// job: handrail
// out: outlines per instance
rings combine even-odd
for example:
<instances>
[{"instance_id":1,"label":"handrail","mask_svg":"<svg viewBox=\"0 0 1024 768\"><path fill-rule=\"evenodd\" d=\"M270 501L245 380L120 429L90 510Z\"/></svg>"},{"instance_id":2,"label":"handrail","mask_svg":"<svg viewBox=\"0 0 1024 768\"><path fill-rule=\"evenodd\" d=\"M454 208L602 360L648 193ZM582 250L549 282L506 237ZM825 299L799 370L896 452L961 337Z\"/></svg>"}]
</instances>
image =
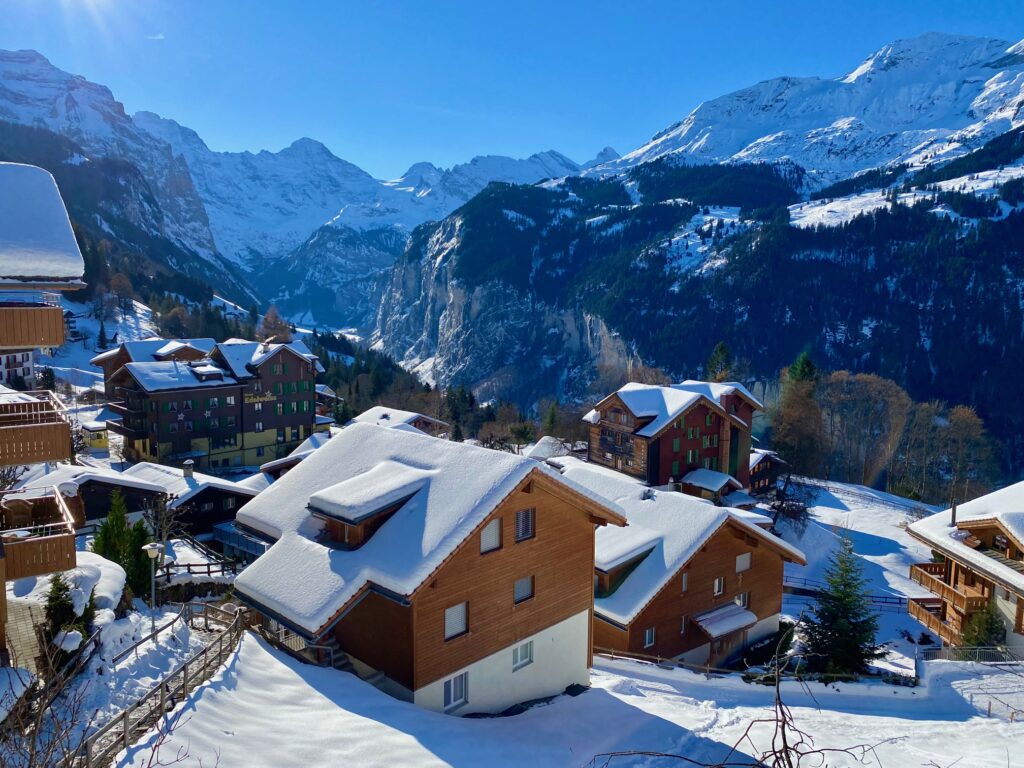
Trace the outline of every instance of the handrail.
<instances>
[{"instance_id":1,"label":"handrail","mask_svg":"<svg viewBox=\"0 0 1024 768\"><path fill-rule=\"evenodd\" d=\"M171 627L184 617L189 604L183 604L177 615L167 623L159 627L139 640L127 649L116 655L111 661L111 666L115 667L129 655L134 651L137 655L138 648L150 640L157 637L163 632Z\"/></svg>"},{"instance_id":2,"label":"handrail","mask_svg":"<svg viewBox=\"0 0 1024 768\"><path fill-rule=\"evenodd\" d=\"M51 291L33 290L0 290L0 306L9 304L22 305L37 305L53 307L61 307L60 294Z\"/></svg>"}]
</instances>

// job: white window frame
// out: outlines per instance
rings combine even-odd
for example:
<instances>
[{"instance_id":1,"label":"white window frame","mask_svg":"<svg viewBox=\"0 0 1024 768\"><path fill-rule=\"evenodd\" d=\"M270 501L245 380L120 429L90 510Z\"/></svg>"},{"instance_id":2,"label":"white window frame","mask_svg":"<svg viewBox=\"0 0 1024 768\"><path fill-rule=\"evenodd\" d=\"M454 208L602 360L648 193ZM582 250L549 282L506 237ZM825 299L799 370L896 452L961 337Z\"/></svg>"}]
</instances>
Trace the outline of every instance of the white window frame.
<instances>
[{"instance_id":1,"label":"white window frame","mask_svg":"<svg viewBox=\"0 0 1024 768\"><path fill-rule=\"evenodd\" d=\"M468 602L462 602L445 609L444 616L444 638L446 641L460 637L468 633ZM461 622L456 625L457 615L454 611L461 611Z\"/></svg>"},{"instance_id":2,"label":"white window frame","mask_svg":"<svg viewBox=\"0 0 1024 768\"><path fill-rule=\"evenodd\" d=\"M533 598L535 593L534 575L530 575L517 579L514 585L514 604L518 605ZM528 593L520 591L528 587Z\"/></svg>"},{"instance_id":3,"label":"white window frame","mask_svg":"<svg viewBox=\"0 0 1024 768\"><path fill-rule=\"evenodd\" d=\"M752 560L752 552L746 552L736 556L736 572L739 573L745 572L751 568Z\"/></svg>"},{"instance_id":4,"label":"white window frame","mask_svg":"<svg viewBox=\"0 0 1024 768\"><path fill-rule=\"evenodd\" d=\"M443 686L444 704L444 710L447 712L458 708L468 703L468 671L465 671L445 681Z\"/></svg>"},{"instance_id":5,"label":"white window frame","mask_svg":"<svg viewBox=\"0 0 1024 768\"><path fill-rule=\"evenodd\" d=\"M725 576L721 576L715 578L713 586L713 594L715 597L720 596L725 592Z\"/></svg>"},{"instance_id":6,"label":"white window frame","mask_svg":"<svg viewBox=\"0 0 1024 768\"><path fill-rule=\"evenodd\" d=\"M688 590L688 572L684 571L681 575L681 593L685 594Z\"/></svg>"},{"instance_id":7,"label":"white window frame","mask_svg":"<svg viewBox=\"0 0 1024 768\"><path fill-rule=\"evenodd\" d=\"M533 663L533 640L513 646L513 672L517 671Z\"/></svg>"},{"instance_id":8,"label":"white window frame","mask_svg":"<svg viewBox=\"0 0 1024 768\"><path fill-rule=\"evenodd\" d=\"M532 507L516 511L515 520L515 541L518 543L529 540L534 538L536 533L535 512L535 508ZM521 531L527 532L521 536Z\"/></svg>"},{"instance_id":9,"label":"white window frame","mask_svg":"<svg viewBox=\"0 0 1024 768\"><path fill-rule=\"evenodd\" d=\"M656 627L649 627L644 629L643 640L643 647L646 649L654 646L656 642Z\"/></svg>"},{"instance_id":10,"label":"white window frame","mask_svg":"<svg viewBox=\"0 0 1024 768\"><path fill-rule=\"evenodd\" d=\"M735 596L734 601L737 605L745 609L749 608L750 596L750 591L739 594Z\"/></svg>"},{"instance_id":11,"label":"white window frame","mask_svg":"<svg viewBox=\"0 0 1024 768\"><path fill-rule=\"evenodd\" d=\"M484 554L498 550L502 548L501 533L501 518L495 518L488 523L481 531L480 536L480 553Z\"/></svg>"}]
</instances>

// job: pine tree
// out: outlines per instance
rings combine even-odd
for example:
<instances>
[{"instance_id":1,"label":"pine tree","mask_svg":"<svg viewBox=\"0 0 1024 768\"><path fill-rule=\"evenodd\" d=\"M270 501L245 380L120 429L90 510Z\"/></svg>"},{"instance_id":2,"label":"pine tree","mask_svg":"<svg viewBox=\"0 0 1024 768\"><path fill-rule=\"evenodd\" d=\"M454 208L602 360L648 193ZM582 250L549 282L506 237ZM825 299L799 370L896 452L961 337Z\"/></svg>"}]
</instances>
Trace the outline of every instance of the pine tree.
<instances>
[{"instance_id":1,"label":"pine tree","mask_svg":"<svg viewBox=\"0 0 1024 768\"><path fill-rule=\"evenodd\" d=\"M546 414L543 426L543 435L553 436L557 430L557 426L558 412L557 403L552 402Z\"/></svg>"},{"instance_id":2,"label":"pine tree","mask_svg":"<svg viewBox=\"0 0 1024 768\"><path fill-rule=\"evenodd\" d=\"M75 623L76 618L69 585L63 573L57 572L51 578L45 608L45 615L49 632L51 638L63 629Z\"/></svg>"},{"instance_id":3,"label":"pine tree","mask_svg":"<svg viewBox=\"0 0 1024 768\"><path fill-rule=\"evenodd\" d=\"M125 570L128 586L135 596L148 593L150 579L148 557L141 547L151 541L151 536L141 520L130 526L127 521L127 507L123 496L118 489L111 493L111 503L107 518L100 524L93 542L93 551L100 556L117 563Z\"/></svg>"},{"instance_id":4,"label":"pine tree","mask_svg":"<svg viewBox=\"0 0 1024 768\"><path fill-rule=\"evenodd\" d=\"M463 442L465 438L464 439L464 434L460 424L457 422L455 422L452 432L451 436L451 440L455 442Z\"/></svg>"},{"instance_id":5,"label":"pine tree","mask_svg":"<svg viewBox=\"0 0 1024 768\"><path fill-rule=\"evenodd\" d=\"M714 348L706 364L707 374L708 378L713 381L723 381L728 379L731 375L731 371L733 364L732 354L728 346L721 340Z\"/></svg>"},{"instance_id":6,"label":"pine tree","mask_svg":"<svg viewBox=\"0 0 1024 768\"><path fill-rule=\"evenodd\" d=\"M151 570L150 558L142 548L153 540L142 520L138 520L129 530L126 539L123 559L120 563L125 570L128 584L135 595L144 595L150 591Z\"/></svg>"},{"instance_id":7,"label":"pine tree","mask_svg":"<svg viewBox=\"0 0 1024 768\"><path fill-rule=\"evenodd\" d=\"M1006 637L1006 627L994 603L990 601L983 610L973 615L964 628L962 635L962 647L988 647L1002 644Z\"/></svg>"},{"instance_id":8,"label":"pine tree","mask_svg":"<svg viewBox=\"0 0 1024 768\"><path fill-rule=\"evenodd\" d=\"M107 336L106 334L104 321L101 319L99 328L99 332L97 341L97 345L99 349L106 349L108 342Z\"/></svg>"},{"instance_id":9,"label":"pine tree","mask_svg":"<svg viewBox=\"0 0 1024 768\"><path fill-rule=\"evenodd\" d=\"M809 667L814 670L842 673L859 673L865 670L868 662L882 656L881 646L876 643L878 619L871 606L861 563L854 552L852 542L845 534L840 541L839 549L830 557L830 563L825 579L828 587L819 594L810 616L803 619Z\"/></svg>"}]
</instances>

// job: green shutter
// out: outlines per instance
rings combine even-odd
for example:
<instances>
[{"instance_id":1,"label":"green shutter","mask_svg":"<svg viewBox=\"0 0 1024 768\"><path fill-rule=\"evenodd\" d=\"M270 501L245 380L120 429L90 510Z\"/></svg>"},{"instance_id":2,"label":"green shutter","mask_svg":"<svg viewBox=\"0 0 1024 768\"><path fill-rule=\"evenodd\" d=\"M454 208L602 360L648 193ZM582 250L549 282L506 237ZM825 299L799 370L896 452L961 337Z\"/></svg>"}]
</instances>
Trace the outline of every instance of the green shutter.
<instances>
[{"instance_id":1,"label":"green shutter","mask_svg":"<svg viewBox=\"0 0 1024 768\"><path fill-rule=\"evenodd\" d=\"M679 438L673 438L672 445L672 451L678 453L681 447L681 443Z\"/></svg>"},{"instance_id":2,"label":"green shutter","mask_svg":"<svg viewBox=\"0 0 1024 768\"><path fill-rule=\"evenodd\" d=\"M680 473L679 461L673 461L671 467L671 473L674 479L678 480Z\"/></svg>"}]
</instances>

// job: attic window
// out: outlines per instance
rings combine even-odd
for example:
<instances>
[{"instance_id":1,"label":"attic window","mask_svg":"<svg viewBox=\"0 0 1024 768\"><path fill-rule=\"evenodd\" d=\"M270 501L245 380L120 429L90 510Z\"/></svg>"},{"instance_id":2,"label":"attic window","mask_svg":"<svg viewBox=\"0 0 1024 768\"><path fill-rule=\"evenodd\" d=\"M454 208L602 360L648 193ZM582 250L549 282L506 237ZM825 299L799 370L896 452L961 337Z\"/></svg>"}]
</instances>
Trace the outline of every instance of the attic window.
<instances>
[{"instance_id":1,"label":"attic window","mask_svg":"<svg viewBox=\"0 0 1024 768\"><path fill-rule=\"evenodd\" d=\"M533 538L535 534L535 510L532 508L517 511L515 521L515 538L516 542L521 542Z\"/></svg>"},{"instance_id":2,"label":"attic window","mask_svg":"<svg viewBox=\"0 0 1024 768\"><path fill-rule=\"evenodd\" d=\"M409 500L428 484L429 472L394 461L384 461L367 471L310 495L308 504L311 509L329 517L352 524L358 523L371 516Z\"/></svg>"}]
</instances>

